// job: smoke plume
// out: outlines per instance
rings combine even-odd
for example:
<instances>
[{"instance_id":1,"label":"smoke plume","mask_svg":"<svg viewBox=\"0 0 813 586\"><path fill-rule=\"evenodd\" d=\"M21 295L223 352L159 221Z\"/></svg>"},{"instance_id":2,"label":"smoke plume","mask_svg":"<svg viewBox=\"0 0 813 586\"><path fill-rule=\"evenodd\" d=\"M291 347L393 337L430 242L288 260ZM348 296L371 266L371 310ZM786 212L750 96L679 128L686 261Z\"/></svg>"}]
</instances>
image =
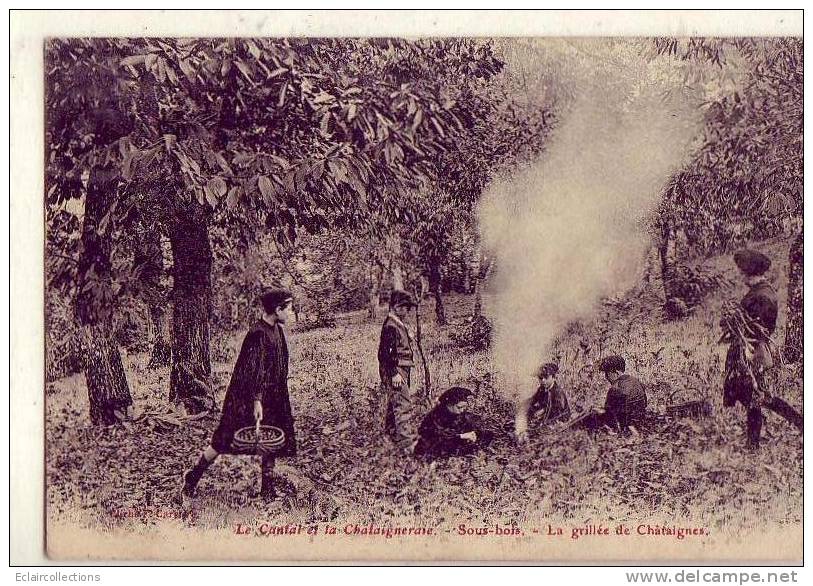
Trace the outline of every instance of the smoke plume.
<instances>
[{"instance_id":1,"label":"smoke plume","mask_svg":"<svg viewBox=\"0 0 813 586\"><path fill-rule=\"evenodd\" d=\"M532 377L537 366L548 359L551 344L571 320L588 318L601 298L629 289L639 277L650 239L644 226L659 202L664 185L689 155L691 141L698 131L698 123L680 92L670 93L673 76L663 75L663 63L650 65L641 58L631 70L620 66L584 67L585 76L571 76L573 102L554 129L541 159L507 179L495 181L482 199L478 216L484 245L496 256L495 297L489 312L495 324L494 360L511 398L522 399L534 390Z\"/></svg>"}]
</instances>

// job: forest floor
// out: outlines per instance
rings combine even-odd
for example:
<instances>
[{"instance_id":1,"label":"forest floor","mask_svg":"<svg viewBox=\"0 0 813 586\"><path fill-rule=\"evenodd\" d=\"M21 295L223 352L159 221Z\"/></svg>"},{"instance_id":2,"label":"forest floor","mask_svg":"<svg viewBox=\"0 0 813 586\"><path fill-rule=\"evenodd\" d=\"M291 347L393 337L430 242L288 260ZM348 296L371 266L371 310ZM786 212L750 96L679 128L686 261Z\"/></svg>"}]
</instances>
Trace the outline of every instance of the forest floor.
<instances>
[{"instance_id":1,"label":"forest floor","mask_svg":"<svg viewBox=\"0 0 813 586\"><path fill-rule=\"evenodd\" d=\"M494 523L519 525L550 518L576 523L642 520L674 525L675 521L738 530L769 523L795 525L802 521L802 436L774 415L766 415L764 448L756 453L745 452L743 408L722 409L720 388L724 348L718 345L721 302L743 295L744 286L736 285L712 295L688 320L665 322L654 296L632 295L601 306L592 321L578 324L559 342L560 380L577 412L602 405L607 384L591 366L609 350L628 356L629 369L650 386L650 408L663 413L672 389L691 389L687 394L707 397L715 409L708 418L671 420L648 434L629 437L569 430L535 436L522 450L506 441L477 456L426 465L400 456L380 435L376 350L381 320L367 321L363 312L342 317L336 326L291 335L291 395L296 421L299 457L280 465L284 497L269 505L259 502L259 459L233 456L221 457L202 479L192 514L182 522L205 528L222 528L263 517L280 524L338 521L445 525ZM169 369L148 370L144 353L124 356L138 417L107 429L90 427L86 391L80 374L47 385L46 418L47 505L49 519L74 519L95 527L110 528L161 521L128 518L126 511L149 507L175 508L182 472L196 461L217 423L216 415L190 421L166 408ZM500 378L493 370L488 352L471 352L455 347L448 335L472 312L472 296L448 296L449 326L438 326L431 315L424 319L424 345L436 390L463 381L478 389L472 408L506 430L513 425L513 406L503 398ZM219 336L213 377L222 400L243 332ZM775 283L785 309L788 240L776 240L761 245L775 260ZM780 373L777 392L797 408L802 408L801 367L785 366ZM737 281L730 257L716 257L703 264ZM785 320L781 317L776 339L783 340ZM423 314L430 314L431 301L423 306Z\"/></svg>"}]
</instances>

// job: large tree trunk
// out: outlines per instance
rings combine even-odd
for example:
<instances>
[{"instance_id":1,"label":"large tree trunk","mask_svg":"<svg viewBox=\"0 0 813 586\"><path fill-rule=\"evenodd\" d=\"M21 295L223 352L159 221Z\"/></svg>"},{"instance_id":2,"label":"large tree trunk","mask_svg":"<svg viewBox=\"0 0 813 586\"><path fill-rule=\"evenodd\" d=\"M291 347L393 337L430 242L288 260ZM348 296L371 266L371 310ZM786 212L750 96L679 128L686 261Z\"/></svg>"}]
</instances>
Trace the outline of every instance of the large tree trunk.
<instances>
[{"instance_id":1,"label":"large tree trunk","mask_svg":"<svg viewBox=\"0 0 813 586\"><path fill-rule=\"evenodd\" d=\"M404 285L403 274L400 266L397 261L393 260L391 264L392 286L393 289L404 290Z\"/></svg>"},{"instance_id":2,"label":"large tree trunk","mask_svg":"<svg viewBox=\"0 0 813 586\"><path fill-rule=\"evenodd\" d=\"M82 326L83 350L85 365L85 377L89 400L91 423L98 425L110 425L125 417L132 404L129 388L118 347L107 324L98 323L93 325Z\"/></svg>"},{"instance_id":3,"label":"large tree trunk","mask_svg":"<svg viewBox=\"0 0 813 586\"><path fill-rule=\"evenodd\" d=\"M473 312L474 317L479 317L482 313L482 296L481 285L479 277L477 274L472 274L472 285L474 296L475 296Z\"/></svg>"},{"instance_id":4,"label":"large tree trunk","mask_svg":"<svg viewBox=\"0 0 813 586\"><path fill-rule=\"evenodd\" d=\"M435 309L437 321L440 325L446 325L447 323L442 296L442 282L440 268L440 263L438 259L433 259L430 261L429 274L429 288L435 298Z\"/></svg>"},{"instance_id":5,"label":"large tree trunk","mask_svg":"<svg viewBox=\"0 0 813 586\"><path fill-rule=\"evenodd\" d=\"M151 325L151 343L150 358L148 364L148 368L153 369L169 366L171 362L171 347L167 339L166 332L168 328L166 312L162 306L155 304L149 304L149 310Z\"/></svg>"},{"instance_id":6,"label":"large tree trunk","mask_svg":"<svg viewBox=\"0 0 813 586\"><path fill-rule=\"evenodd\" d=\"M169 400L174 404L182 404L188 413L197 413L215 407L211 381L210 340L211 282L212 255L204 211L192 203L192 207L175 219L169 233L173 256L173 300L172 353Z\"/></svg>"},{"instance_id":7,"label":"large tree trunk","mask_svg":"<svg viewBox=\"0 0 813 586\"><path fill-rule=\"evenodd\" d=\"M799 233L790 248L789 259L789 272L786 333L783 356L786 362L794 363L802 360L803 356L803 233Z\"/></svg>"},{"instance_id":8,"label":"large tree trunk","mask_svg":"<svg viewBox=\"0 0 813 586\"><path fill-rule=\"evenodd\" d=\"M149 338L151 346L148 368L157 368L169 366L170 362L171 350L166 334L167 327L165 306L167 301L167 293L162 285L161 280L164 269L163 254L161 243L161 233L155 229L155 225L149 225L145 220L136 225L134 243L135 247L134 256L134 263L139 272L142 297L148 308L150 320L149 325Z\"/></svg>"},{"instance_id":9,"label":"large tree trunk","mask_svg":"<svg viewBox=\"0 0 813 586\"><path fill-rule=\"evenodd\" d=\"M474 282L475 278L468 264L464 262L462 268L463 275L462 278L462 290L467 294L472 294L474 291Z\"/></svg>"},{"instance_id":10,"label":"large tree trunk","mask_svg":"<svg viewBox=\"0 0 813 586\"><path fill-rule=\"evenodd\" d=\"M483 255L481 251L477 252L477 265L476 269L473 273L472 285L475 298L473 314L475 318L479 317L482 313L482 287L489 275L493 266L491 259Z\"/></svg>"},{"instance_id":11,"label":"large tree trunk","mask_svg":"<svg viewBox=\"0 0 813 586\"><path fill-rule=\"evenodd\" d=\"M664 220L661 225L661 238L659 244L658 250L660 258L662 283L664 291L664 297L667 302L673 297L673 293L671 285L671 280L673 276L674 262L673 238L674 234L670 224Z\"/></svg>"},{"instance_id":12,"label":"large tree trunk","mask_svg":"<svg viewBox=\"0 0 813 586\"><path fill-rule=\"evenodd\" d=\"M133 405L121 357L111 329L114 303L110 256L111 245L109 232L110 220L107 216L115 199L116 175L111 171L94 171L89 179L82 235L82 252L78 268L77 318L82 331L82 346L85 375L92 423L107 425L115 422Z\"/></svg>"},{"instance_id":13,"label":"large tree trunk","mask_svg":"<svg viewBox=\"0 0 813 586\"><path fill-rule=\"evenodd\" d=\"M374 260L371 260L370 269L370 286L368 302L368 318L371 320L376 320L379 304L380 294L384 271L380 268Z\"/></svg>"},{"instance_id":14,"label":"large tree trunk","mask_svg":"<svg viewBox=\"0 0 813 586\"><path fill-rule=\"evenodd\" d=\"M385 246L389 260L389 270L391 281L391 285L393 289L405 290L404 273L399 261L401 257L401 243L399 237L395 236L391 236L385 240Z\"/></svg>"}]
</instances>

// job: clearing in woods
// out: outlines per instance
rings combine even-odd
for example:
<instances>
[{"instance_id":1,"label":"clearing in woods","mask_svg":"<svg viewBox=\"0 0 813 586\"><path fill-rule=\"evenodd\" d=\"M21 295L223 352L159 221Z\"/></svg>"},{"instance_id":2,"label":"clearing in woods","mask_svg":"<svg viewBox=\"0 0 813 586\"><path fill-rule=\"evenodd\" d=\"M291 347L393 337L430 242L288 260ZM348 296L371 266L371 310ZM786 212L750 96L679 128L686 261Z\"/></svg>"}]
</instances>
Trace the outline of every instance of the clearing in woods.
<instances>
[{"instance_id":1,"label":"clearing in woods","mask_svg":"<svg viewBox=\"0 0 813 586\"><path fill-rule=\"evenodd\" d=\"M634 294L603 304L594 320L576 325L559 341L560 379L576 412L601 405L607 384L591 367L603 353L620 352L628 358L629 369L650 386L650 408L663 413L672 389L690 389L681 397L707 395L715 408L711 418L664 421L655 432L640 436L590 435L580 430L535 436L524 450L503 440L489 453L427 465L399 456L380 434L376 353L380 322L367 322L362 312L341 317L336 327L292 334L290 386L299 441L299 458L277 468L287 479L282 500L267 505L259 502L259 458L221 456L201 482L190 523L206 528L220 528L262 517L285 523L338 521L379 523L386 518L433 524L484 523L521 524L536 520L673 522L677 518L710 528L731 530L768 523L800 523L802 518L802 436L774 415L767 415L764 446L758 453L745 452L743 408L722 409L720 387L724 348L717 344L721 302L743 295L733 264L728 257L714 257L703 264L739 283L714 294L686 321L664 322L660 303L652 294ZM73 518L93 526L113 527L135 522L127 517L127 510L175 507L182 472L197 458L217 422L216 415L191 420L167 410L169 369L148 370L144 353L124 357L137 413L131 421L105 428L91 427L82 374L48 383L46 404L48 515L53 519ZM474 297L450 296L447 308L451 324L440 328L433 320L430 301L423 304L424 343L436 393L450 384L464 381L478 388L472 408L503 429L511 429L513 408L502 393L500 377L492 371L488 352L467 352L451 344L448 334L472 311ZM789 240L779 239L759 244L775 260L772 272L780 298L781 315L776 340L783 340ZM221 360L214 362L214 379L221 402L243 332L219 336ZM802 407L802 377L798 366L784 366L778 377L778 393L796 407Z\"/></svg>"}]
</instances>

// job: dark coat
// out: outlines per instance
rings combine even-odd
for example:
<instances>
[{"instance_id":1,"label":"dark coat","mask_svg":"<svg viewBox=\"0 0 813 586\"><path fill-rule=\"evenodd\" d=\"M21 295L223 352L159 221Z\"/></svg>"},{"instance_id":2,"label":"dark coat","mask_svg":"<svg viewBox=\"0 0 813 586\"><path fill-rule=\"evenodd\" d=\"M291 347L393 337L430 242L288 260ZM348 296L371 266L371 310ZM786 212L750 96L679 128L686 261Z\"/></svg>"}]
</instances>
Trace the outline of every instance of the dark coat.
<instances>
[{"instance_id":1,"label":"dark coat","mask_svg":"<svg viewBox=\"0 0 813 586\"><path fill-rule=\"evenodd\" d=\"M284 331L279 324L273 326L260 319L248 332L243 342L224 401L220 422L213 435L212 446L220 453L235 453L231 445L235 432L244 427L253 427L255 423L253 412L254 400L260 400L263 407L262 424L279 427L285 434L285 444L274 454L278 456L294 456L296 452L296 443L293 417L287 384L289 355Z\"/></svg>"},{"instance_id":2,"label":"dark coat","mask_svg":"<svg viewBox=\"0 0 813 586\"><path fill-rule=\"evenodd\" d=\"M380 338L378 352L379 371L382 380L386 381L390 379L401 370L407 370L414 366L414 358L411 339L405 325L389 314L383 323Z\"/></svg>"},{"instance_id":3,"label":"dark coat","mask_svg":"<svg viewBox=\"0 0 813 586\"><path fill-rule=\"evenodd\" d=\"M647 399L644 385L636 378L628 374L623 374L613 383L608 392L605 403L605 414L606 424L625 430L630 424L640 424L645 415L647 404Z\"/></svg>"},{"instance_id":4,"label":"dark coat","mask_svg":"<svg viewBox=\"0 0 813 586\"><path fill-rule=\"evenodd\" d=\"M461 456L471 454L490 442L493 437L492 433L483 429L475 417L467 412L459 414L451 413L445 405L436 405L425 417L419 428L419 439L414 450L416 455L426 457L430 459L452 456ZM471 442L458 436L472 431L477 434L477 442Z\"/></svg>"},{"instance_id":5,"label":"dark coat","mask_svg":"<svg viewBox=\"0 0 813 586\"><path fill-rule=\"evenodd\" d=\"M540 385L536 392L532 398L528 414L529 419L538 414L546 421L566 421L570 419L571 413L568 400L566 394L556 381L553 386L549 391Z\"/></svg>"}]
</instances>

